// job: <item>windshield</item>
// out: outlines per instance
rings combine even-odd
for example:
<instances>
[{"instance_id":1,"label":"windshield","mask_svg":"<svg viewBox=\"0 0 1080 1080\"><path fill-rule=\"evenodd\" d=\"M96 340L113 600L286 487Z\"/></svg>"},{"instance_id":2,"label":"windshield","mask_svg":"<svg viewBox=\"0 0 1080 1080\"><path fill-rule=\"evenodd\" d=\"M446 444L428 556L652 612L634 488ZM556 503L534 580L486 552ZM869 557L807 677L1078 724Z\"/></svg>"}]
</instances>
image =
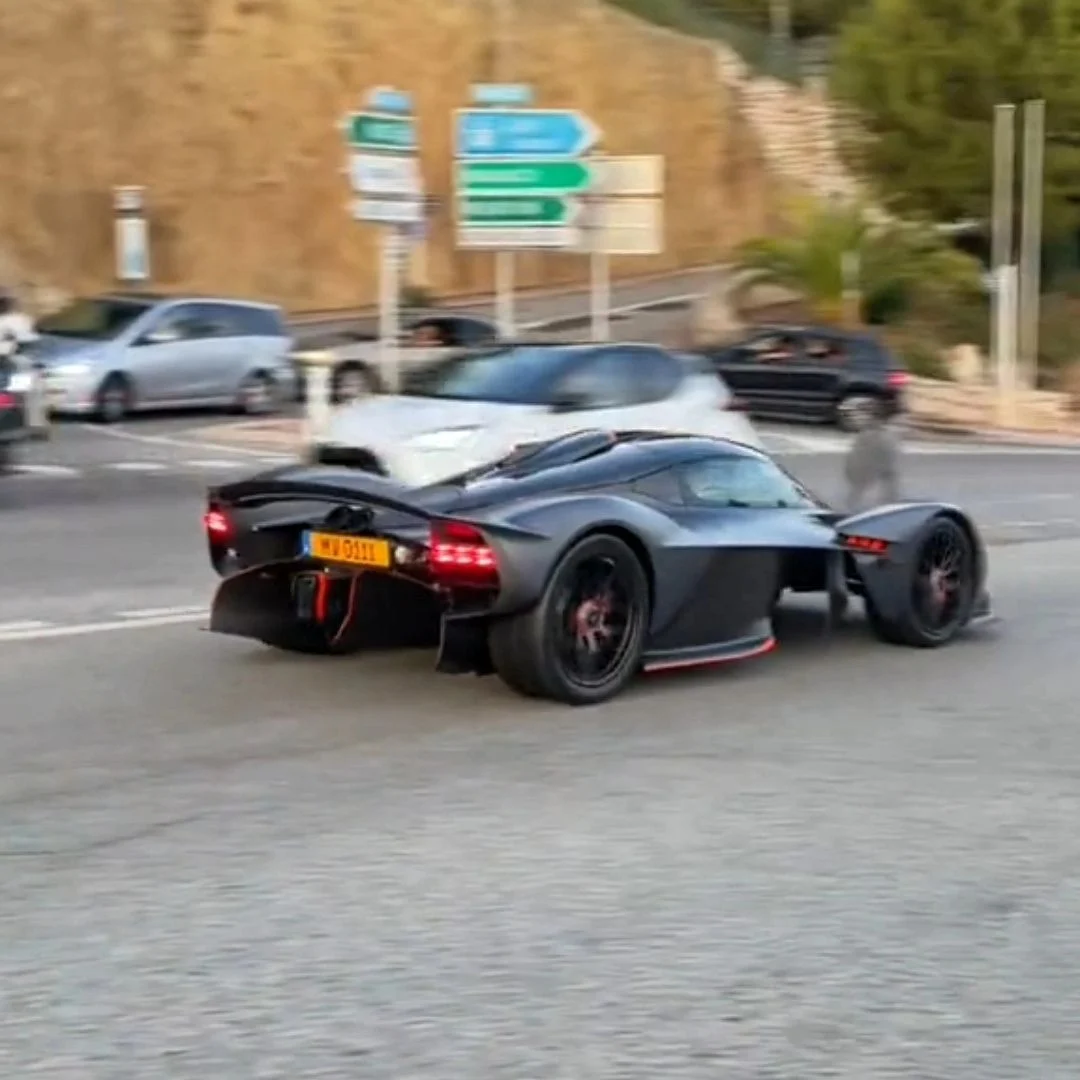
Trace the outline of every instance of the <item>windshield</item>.
<instances>
[{"instance_id":1,"label":"windshield","mask_svg":"<svg viewBox=\"0 0 1080 1080\"><path fill-rule=\"evenodd\" d=\"M439 361L415 373L405 381L402 393L411 396L530 405L543 405L549 402L551 385L570 357L569 351L558 347L538 346L523 346L489 353L461 355Z\"/></svg>"},{"instance_id":2,"label":"windshield","mask_svg":"<svg viewBox=\"0 0 1080 1080\"><path fill-rule=\"evenodd\" d=\"M37 327L38 333L64 337L94 340L107 340L115 338L151 307L149 303L133 300L97 298L77 300L61 310L38 321Z\"/></svg>"}]
</instances>

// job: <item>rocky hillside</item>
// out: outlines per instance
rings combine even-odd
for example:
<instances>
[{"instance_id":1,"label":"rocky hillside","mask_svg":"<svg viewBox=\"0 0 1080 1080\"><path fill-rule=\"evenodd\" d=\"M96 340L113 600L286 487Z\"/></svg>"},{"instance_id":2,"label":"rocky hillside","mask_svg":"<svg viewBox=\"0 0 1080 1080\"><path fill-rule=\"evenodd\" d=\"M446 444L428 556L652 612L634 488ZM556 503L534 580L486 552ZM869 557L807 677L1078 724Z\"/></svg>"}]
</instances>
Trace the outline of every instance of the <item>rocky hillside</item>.
<instances>
[{"instance_id":1,"label":"rocky hillside","mask_svg":"<svg viewBox=\"0 0 1080 1080\"><path fill-rule=\"evenodd\" d=\"M395 84L411 91L418 105L426 184L444 202L433 228L427 262L432 286L442 291L475 291L490 283L491 256L454 252L446 199L450 193L450 114L467 101L469 85L493 77L494 33L490 0L38 0L32 4L0 3L0 246L8 275L78 290L109 285L112 277L110 194L116 184L145 184L151 209L155 283L159 288L213 290L273 297L295 308L328 308L372 301L377 293L376 229L349 220L338 120L374 84ZM619 261L615 272L640 273L715 259L767 224L775 198L757 138L745 124L711 46L661 31L592 0L545 0L545 4L519 3L511 49L514 78L535 85L539 105L580 107L600 122L609 153L662 153L667 159L667 252L660 257ZM519 260L522 284L558 283L583 276L581 257L531 254Z\"/></svg>"}]
</instances>

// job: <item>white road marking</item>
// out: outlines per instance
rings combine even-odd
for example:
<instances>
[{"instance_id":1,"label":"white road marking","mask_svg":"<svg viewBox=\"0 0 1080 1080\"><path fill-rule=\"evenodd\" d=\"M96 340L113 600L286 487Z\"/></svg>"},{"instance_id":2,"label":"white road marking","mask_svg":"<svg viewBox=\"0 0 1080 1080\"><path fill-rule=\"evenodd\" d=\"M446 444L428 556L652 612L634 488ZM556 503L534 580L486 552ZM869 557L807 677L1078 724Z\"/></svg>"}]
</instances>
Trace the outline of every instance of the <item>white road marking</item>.
<instances>
[{"instance_id":1,"label":"white road marking","mask_svg":"<svg viewBox=\"0 0 1080 1080\"><path fill-rule=\"evenodd\" d=\"M19 474L54 477L75 477L81 475L81 470L67 466L43 464L21 464L15 467L15 472Z\"/></svg>"},{"instance_id":2,"label":"white road marking","mask_svg":"<svg viewBox=\"0 0 1080 1080\"><path fill-rule=\"evenodd\" d=\"M82 428L87 431L114 438L133 442L177 448L189 451L213 451L237 455L241 457L252 457L265 459L272 456L277 459L279 455L272 455L264 448L225 445L211 441L180 439L168 436L139 434L117 427L101 427L85 423ZM294 457L282 453L280 461L293 461ZM231 427L227 423L214 426Z\"/></svg>"},{"instance_id":3,"label":"white road marking","mask_svg":"<svg viewBox=\"0 0 1080 1080\"><path fill-rule=\"evenodd\" d=\"M140 472L160 472L167 471L169 465L164 463L156 462L134 461L108 463L105 467L117 471Z\"/></svg>"},{"instance_id":4,"label":"white road marking","mask_svg":"<svg viewBox=\"0 0 1080 1080\"><path fill-rule=\"evenodd\" d=\"M126 619L153 619L170 616L201 616L209 614L205 604L201 605L177 606L124 610L116 613L119 618Z\"/></svg>"},{"instance_id":5,"label":"white road marking","mask_svg":"<svg viewBox=\"0 0 1080 1080\"><path fill-rule=\"evenodd\" d=\"M0 627L0 642L27 641L99 634L133 629L168 626L205 620L208 616L205 611L201 613L172 614L140 619L124 619L57 626L47 625L41 627L6 630Z\"/></svg>"},{"instance_id":6,"label":"white road marking","mask_svg":"<svg viewBox=\"0 0 1080 1080\"><path fill-rule=\"evenodd\" d=\"M35 620L23 620L4 623L0 623L0 635L11 633L27 632L49 628L52 624L46 622Z\"/></svg>"}]
</instances>

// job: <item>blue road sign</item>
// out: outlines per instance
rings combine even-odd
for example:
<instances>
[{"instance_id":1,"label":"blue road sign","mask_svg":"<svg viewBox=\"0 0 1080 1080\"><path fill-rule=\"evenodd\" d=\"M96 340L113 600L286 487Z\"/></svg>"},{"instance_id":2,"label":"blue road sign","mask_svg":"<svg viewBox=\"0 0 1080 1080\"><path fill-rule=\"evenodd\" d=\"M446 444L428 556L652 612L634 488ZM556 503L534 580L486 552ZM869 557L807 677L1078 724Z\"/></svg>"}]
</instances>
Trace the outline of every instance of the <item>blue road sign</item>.
<instances>
[{"instance_id":1,"label":"blue road sign","mask_svg":"<svg viewBox=\"0 0 1080 1080\"><path fill-rule=\"evenodd\" d=\"M532 103L533 97L532 87L525 84L475 84L472 88L472 99L474 104L489 107L495 106L510 107L527 107Z\"/></svg>"},{"instance_id":2,"label":"blue road sign","mask_svg":"<svg viewBox=\"0 0 1080 1080\"><path fill-rule=\"evenodd\" d=\"M600 132L588 117L574 110L542 110L467 109L456 111L456 153L459 158L546 159L574 158L589 151L597 141Z\"/></svg>"},{"instance_id":3,"label":"blue road sign","mask_svg":"<svg viewBox=\"0 0 1080 1080\"><path fill-rule=\"evenodd\" d=\"M374 88L368 93L366 101L367 108L375 111L403 115L412 114L413 108L411 96L406 92L383 86Z\"/></svg>"}]
</instances>

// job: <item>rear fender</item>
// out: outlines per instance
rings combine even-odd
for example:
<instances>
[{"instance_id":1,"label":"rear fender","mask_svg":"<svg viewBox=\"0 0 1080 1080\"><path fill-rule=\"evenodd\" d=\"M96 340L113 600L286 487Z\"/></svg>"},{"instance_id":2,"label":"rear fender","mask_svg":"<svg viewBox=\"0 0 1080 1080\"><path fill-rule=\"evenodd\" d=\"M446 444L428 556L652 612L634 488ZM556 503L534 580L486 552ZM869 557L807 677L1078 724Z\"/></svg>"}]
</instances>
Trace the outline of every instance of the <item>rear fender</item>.
<instances>
[{"instance_id":1,"label":"rear fender","mask_svg":"<svg viewBox=\"0 0 1080 1080\"><path fill-rule=\"evenodd\" d=\"M580 496L570 495L557 499L547 498L515 507L510 513L490 522L490 527L480 520L476 521L496 547L500 571L500 592L490 614L500 616L527 610L539 601L563 552L586 534L607 531L624 534L646 562L649 576L658 580L667 573L667 547L676 543L683 530L667 516L642 503L613 495L584 494Z\"/></svg>"}]
</instances>

